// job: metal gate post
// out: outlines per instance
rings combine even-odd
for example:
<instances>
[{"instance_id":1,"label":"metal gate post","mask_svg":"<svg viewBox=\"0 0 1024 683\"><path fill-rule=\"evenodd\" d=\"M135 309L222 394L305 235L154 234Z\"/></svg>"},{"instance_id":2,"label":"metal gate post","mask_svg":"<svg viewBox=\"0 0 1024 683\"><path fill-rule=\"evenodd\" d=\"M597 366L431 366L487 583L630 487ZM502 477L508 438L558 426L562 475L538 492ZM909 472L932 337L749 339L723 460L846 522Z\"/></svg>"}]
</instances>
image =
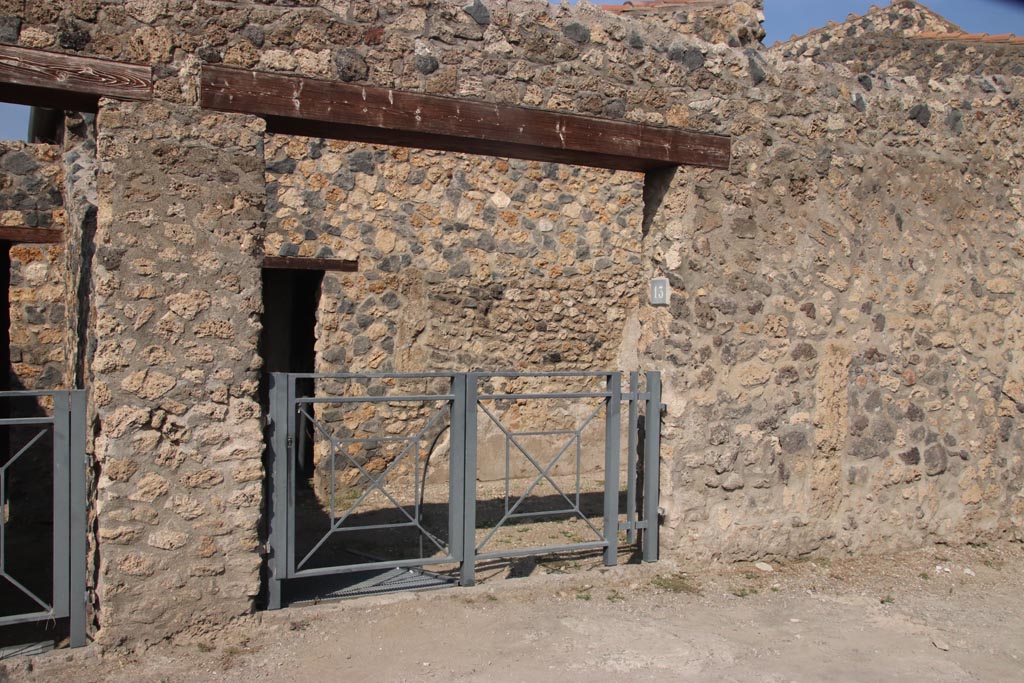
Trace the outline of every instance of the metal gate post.
<instances>
[{"instance_id":1,"label":"metal gate post","mask_svg":"<svg viewBox=\"0 0 1024 683\"><path fill-rule=\"evenodd\" d=\"M466 377L463 372L452 375L451 389L453 397L450 413L449 491L448 513L449 517L449 554L461 563L463 556L463 541L465 510L464 499L466 478L465 473L466 413Z\"/></svg>"},{"instance_id":2,"label":"metal gate post","mask_svg":"<svg viewBox=\"0 0 1024 683\"><path fill-rule=\"evenodd\" d=\"M462 548L460 572L460 585L471 586L475 583L476 540L476 490L477 468L477 418L478 374L468 372L465 377L465 425L463 466L462 471L464 482L462 505ZM452 458L457 456L453 448Z\"/></svg>"},{"instance_id":3,"label":"metal gate post","mask_svg":"<svg viewBox=\"0 0 1024 683\"><path fill-rule=\"evenodd\" d=\"M266 471L268 476L268 542L269 546L268 561L268 610L280 609L282 605L282 584L285 576L287 521L287 462L289 457L288 440L288 417L289 407L287 374L274 372L270 374L269 387L271 436L267 453Z\"/></svg>"},{"instance_id":4,"label":"metal gate post","mask_svg":"<svg viewBox=\"0 0 1024 683\"><path fill-rule=\"evenodd\" d=\"M629 374L627 433L627 496L626 500L627 544L632 545L636 543L637 537L637 497L636 493L637 475L638 407L638 399L639 385L638 372L632 370Z\"/></svg>"},{"instance_id":5,"label":"metal gate post","mask_svg":"<svg viewBox=\"0 0 1024 683\"><path fill-rule=\"evenodd\" d=\"M618 543L619 475L620 447L621 373L614 372L609 374L607 381L607 388L610 394L607 399L606 408L605 457L604 505L604 539L606 544L604 560L605 566L613 566L617 563Z\"/></svg>"},{"instance_id":6,"label":"metal gate post","mask_svg":"<svg viewBox=\"0 0 1024 683\"><path fill-rule=\"evenodd\" d=\"M55 391L52 395L53 402L52 443L53 478L52 525L52 560L53 574L52 613L59 617L68 616L68 607L73 597L70 592L71 540L72 536L71 521L71 490L70 477L71 461L69 393L65 391Z\"/></svg>"},{"instance_id":7,"label":"metal gate post","mask_svg":"<svg viewBox=\"0 0 1024 683\"><path fill-rule=\"evenodd\" d=\"M643 562L654 562L658 560L659 552L659 502L660 480L660 440L661 418L661 381L660 372L646 372L647 397L645 412L644 476L643 516L644 524L642 539Z\"/></svg>"},{"instance_id":8,"label":"metal gate post","mask_svg":"<svg viewBox=\"0 0 1024 683\"><path fill-rule=\"evenodd\" d=\"M69 466L70 508L70 647L81 647L86 645L87 596L86 580L87 568L86 459L85 455L86 439L86 392L82 390L70 391L69 435L70 439Z\"/></svg>"}]
</instances>

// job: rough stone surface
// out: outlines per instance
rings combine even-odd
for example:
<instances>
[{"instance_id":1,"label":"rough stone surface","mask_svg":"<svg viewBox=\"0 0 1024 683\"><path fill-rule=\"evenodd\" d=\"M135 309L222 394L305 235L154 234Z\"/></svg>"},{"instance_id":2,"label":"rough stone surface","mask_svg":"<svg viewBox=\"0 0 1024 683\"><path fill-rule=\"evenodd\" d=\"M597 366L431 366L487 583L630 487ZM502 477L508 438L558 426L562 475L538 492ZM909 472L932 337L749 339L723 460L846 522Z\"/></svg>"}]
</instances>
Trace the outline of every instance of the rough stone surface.
<instances>
[{"instance_id":1,"label":"rough stone surface","mask_svg":"<svg viewBox=\"0 0 1024 683\"><path fill-rule=\"evenodd\" d=\"M65 333L68 313L65 302L66 267L63 244L12 243L10 247L9 326L10 352L9 381L12 389L50 389L67 388ZM65 173L58 148L53 145L0 141L0 227L63 230L67 221L61 190ZM17 410L28 410L24 405L18 405Z\"/></svg>"},{"instance_id":2,"label":"rough stone surface","mask_svg":"<svg viewBox=\"0 0 1024 683\"><path fill-rule=\"evenodd\" d=\"M100 547L98 570L99 640L108 645L129 641L142 645L169 630L200 630L208 623L247 613L258 590L258 503L232 502L242 486L233 475L259 464L262 448L258 386L259 246L262 235L264 186L261 156L263 122L200 112L163 103L135 104L107 102L99 113L97 250L118 248L120 258L94 263L92 304L97 343L90 386L95 400L95 456L100 476L98 526L101 536L111 526L134 530L138 540L125 547ZM230 387L221 404L210 399L214 382ZM207 551L209 535L220 538L215 559ZM180 507L172 502L185 495L197 496L194 503ZM189 571L189 558L204 559Z\"/></svg>"},{"instance_id":3,"label":"rough stone surface","mask_svg":"<svg viewBox=\"0 0 1024 683\"><path fill-rule=\"evenodd\" d=\"M662 370L665 389L662 435L665 556L731 559L885 550L936 541L955 543L1022 536L1024 463L1021 284L1024 265L1020 77L1004 64L914 48L912 60L872 49L888 41L908 56L916 34L950 27L906 0L869 14L875 42L861 17L770 51L748 52L761 38L695 16L689 6L621 12L521 0L490 4L486 27L465 11L466 1L344 1L196 2L104 4L74 21L90 38L61 49L63 4L39 1L22 15L18 44L149 63L157 75L154 104L103 103L99 117L95 249L73 318L86 321L87 368L97 471L97 615L102 643L150 642L177 630L200 630L248 611L258 587L261 429L258 399L259 265L262 254L356 258L359 273L325 275L317 328L319 368L424 370L510 364L522 369L640 367ZM638 175L265 135L257 121L198 110L196 68L207 45L228 61L268 71L353 80L382 87L704 130L733 138L729 170L681 168L641 190ZM87 253L88 192L73 182L68 253ZM644 284L653 275L669 278L672 305L655 309L643 303ZM21 152L0 163L7 175L35 177L48 166ZM759 21L757 4L735 2L727 10ZM825 49L840 32L853 37L828 56Z\"/></svg>"}]
</instances>

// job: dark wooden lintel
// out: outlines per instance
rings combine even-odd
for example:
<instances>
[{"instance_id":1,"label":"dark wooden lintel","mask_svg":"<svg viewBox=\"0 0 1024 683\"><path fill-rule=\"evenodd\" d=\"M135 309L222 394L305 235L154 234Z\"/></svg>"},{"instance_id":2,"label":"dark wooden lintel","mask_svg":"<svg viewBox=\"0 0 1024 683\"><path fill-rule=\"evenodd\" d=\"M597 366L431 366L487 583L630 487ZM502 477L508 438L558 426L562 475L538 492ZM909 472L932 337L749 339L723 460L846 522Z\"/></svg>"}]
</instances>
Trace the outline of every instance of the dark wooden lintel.
<instances>
[{"instance_id":1,"label":"dark wooden lintel","mask_svg":"<svg viewBox=\"0 0 1024 683\"><path fill-rule=\"evenodd\" d=\"M51 108L94 112L100 96L124 100L152 100L153 80L151 67L9 45L0 45L0 100L16 103Z\"/></svg>"},{"instance_id":2,"label":"dark wooden lintel","mask_svg":"<svg viewBox=\"0 0 1024 683\"><path fill-rule=\"evenodd\" d=\"M384 144L637 171L684 165L728 169L732 145L728 137L673 128L470 100L399 91L309 78L205 65L201 75L201 103L204 108L266 117L270 132L361 141Z\"/></svg>"},{"instance_id":3,"label":"dark wooden lintel","mask_svg":"<svg viewBox=\"0 0 1024 683\"><path fill-rule=\"evenodd\" d=\"M0 226L0 240L16 243L59 243L63 241L63 231L59 229L51 229L24 227Z\"/></svg>"},{"instance_id":4,"label":"dark wooden lintel","mask_svg":"<svg viewBox=\"0 0 1024 683\"><path fill-rule=\"evenodd\" d=\"M298 257L264 256L262 266L263 268L272 269L313 270L345 272L357 272L357 261L352 260L324 258Z\"/></svg>"}]
</instances>

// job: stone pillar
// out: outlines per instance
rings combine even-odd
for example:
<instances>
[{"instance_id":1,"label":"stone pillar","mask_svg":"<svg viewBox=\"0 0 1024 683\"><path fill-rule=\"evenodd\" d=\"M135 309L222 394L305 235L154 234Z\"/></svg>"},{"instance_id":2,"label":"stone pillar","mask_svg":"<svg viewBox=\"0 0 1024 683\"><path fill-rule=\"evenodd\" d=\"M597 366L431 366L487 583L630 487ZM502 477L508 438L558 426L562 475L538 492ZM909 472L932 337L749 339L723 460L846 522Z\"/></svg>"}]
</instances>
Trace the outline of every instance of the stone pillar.
<instances>
[{"instance_id":1,"label":"stone pillar","mask_svg":"<svg viewBox=\"0 0 1024 683\"><path fill-rule=\"evenodd\" d=\"M260 547L257 528L262 494L262 436L258 396L261 241L265 191L262 148L263 122L252 118L209 113L166 103L123 103L103 101L98 118L98 202L90 327L97 343L91 366L90 396L96 417L91 431L99 477L97 502L99 553L97 587L101 643L143 646L166 636L249 613L259 588Z\"/></svg>"}]
</instances>

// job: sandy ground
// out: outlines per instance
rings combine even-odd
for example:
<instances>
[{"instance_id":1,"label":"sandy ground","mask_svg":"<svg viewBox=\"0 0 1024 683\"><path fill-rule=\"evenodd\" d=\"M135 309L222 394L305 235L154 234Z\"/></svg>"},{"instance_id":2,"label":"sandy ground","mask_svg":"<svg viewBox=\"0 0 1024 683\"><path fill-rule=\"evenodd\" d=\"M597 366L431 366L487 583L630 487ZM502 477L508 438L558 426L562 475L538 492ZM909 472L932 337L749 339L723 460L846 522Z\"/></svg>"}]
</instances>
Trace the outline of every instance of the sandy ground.
<instances>
[{"instance_id":1,"label":"sandy ground","mask_svg":"<svg viewBox=\"0 0 1024 683\"><path fill-rule=\"evenodd\" d=\"M773 564L770 572L749 564L690 568L667 562L607 569L590 562L562 574L558 564L538 565L527 578L503 579L501 570L480 573L487 579L476 587L368 598L261 613L214 634L183 637L135 655L102 654L94 647L4 661L0 681L124 683L370 681L693 681L1024 681L1024 545L1008 544L954 549L941 546L894 556Z\"/></svg>"}]
</instances>

